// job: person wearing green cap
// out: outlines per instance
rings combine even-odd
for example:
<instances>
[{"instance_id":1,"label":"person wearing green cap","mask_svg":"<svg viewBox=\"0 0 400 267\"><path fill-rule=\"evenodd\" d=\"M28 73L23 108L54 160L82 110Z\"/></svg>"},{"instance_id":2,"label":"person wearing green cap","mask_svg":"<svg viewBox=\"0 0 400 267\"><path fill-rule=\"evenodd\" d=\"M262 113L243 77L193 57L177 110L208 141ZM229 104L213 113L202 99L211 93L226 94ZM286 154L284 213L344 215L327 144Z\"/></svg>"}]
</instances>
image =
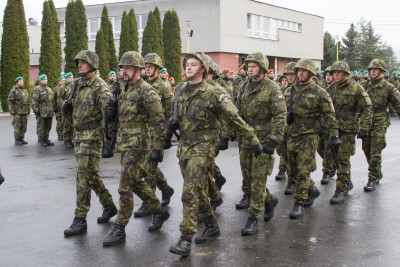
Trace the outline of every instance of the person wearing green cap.
<instances>
[{"instance_id":1,"label":"person wearing green cap","mask_svg":"<svg viewBox=\"0 0 400 267\"><path fill-rule=\"evenodd\" d=\"M56 131L58 136L58 140L61 141L63 140L62 134L63 128L63 123L64 123L62 114L61 113L61 104L58 100L60 93L61 90L65 83L65 79L64 76L60 76L58 79L58 84L57 86L53 88L54 98L54 110L56 117L56 122L57 120L56 127Z\"/></svg>"},{"instance_id":2,"label":"person wearing green cap","mask_svg":"<svg viewBox=\"0 0 400 267\"><path fill-rule=\"evenodd\" d=\"M20 76L16 78L15 83L8 96L8 103L10 114L14 116L13 119L12 124L14 128L15 145L20 145L29 144L24 139L25 134L27 129L27 122L28 116L30 112L29 100L29 96L27 91L24 86L24 78Z\"/></svg>"},{"instance_id":3,"label":"person wearing green cap","mask_svg":"<svg viewBox=\"0 0 400 267\"><path fill-rule=\"evenodd\" d=\"M164 68L161 68L159 72L160 72L160 77L164 82L168 82L168 77L169 75L167 70L164 66Z\"/></svg>"},{"instance_id":4,"label":"person wearing green cap","mask_svg":"<svg viewBox=\"0 0 400 267\"><path fill-rule=\"evenodd\" d=\"M107 83L109 85L110 89L112 88L113 84L116 80L117 78L116 73L115 71L111 71L110 73L109 71Z\"/></svg>"},{"instance_id":5,"label":"person wearing green cap","mask_svg":"<svg viewBox=\"0 0 400 267\"><path fill-rule=\"evenodd\" d=\"M393 84L396 88L398 90L400 90L400 83L398 79L398 74L396 70L394 70L391 74L391 79L390 77L389 82Z\"/></svg>"},{"instance_id":6,"label":"person wearing green cap","mask_svg":"<svg viewBox=\"0 0 400 267\"><path fill-rule=\"evenodd\" d=\"M64 144L66 148L70 149L74 148L74 144L72 142L73 130L72 123L72 118L71 114L62 114L63 118L63 122L62 139L64 140ZM64 86L60 89L60 93L57 101L60 106L61 106L63 102L67 99L71 91L72 85L72 83L74 79L72 72L68 72L64 75L65 79L65 83Z\"/></svg>"},{"instance_id":7,"label":"person wearing green cap","mask_svg":"<svg viewBox=\"0 0 400 267\"><path fill-rule=\"evenodd\" d=\"M40 142L43 147L51 146L55 145L49 139L49 134L52 126L52 122L54 114L54 95L52 89L47 86L48 81L46 74L41 74L38 78L38 85L33 89L32 94L32 108L37 118L38 122L38 135Z\"/></svg>"}]
</instances>

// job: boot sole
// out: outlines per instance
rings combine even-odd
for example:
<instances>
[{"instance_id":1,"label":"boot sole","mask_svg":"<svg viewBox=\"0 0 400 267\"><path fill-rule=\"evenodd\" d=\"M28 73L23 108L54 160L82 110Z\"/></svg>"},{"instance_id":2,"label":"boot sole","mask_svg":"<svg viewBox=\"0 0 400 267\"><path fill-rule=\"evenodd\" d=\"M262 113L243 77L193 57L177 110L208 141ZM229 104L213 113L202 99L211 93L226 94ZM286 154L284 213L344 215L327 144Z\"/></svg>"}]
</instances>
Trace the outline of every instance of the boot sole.
<instances>
[{"instance_id":1,"label":"boot sole","mask_svg":"<svg viewBox=\"0 0 400 267\"><path fill-rule=\"evenodd\" d=\"M109 243L104 243L103 241L103 246L106 247L114 246L125 242L126 240L126 238L124 238L124 239L116 241L117 242Z\"/></svg>"},{"instance_id":2,"label":"boot sole","mask_svg":"<svg viewBox=\"0 0 400 267\"><path fill-rule=\"evenodd\" d=\"M186 257L190 255L190 250L188 253L184 253L180 251L175 250L172 248L170 248L169 251L171 253L182 256L182 257Z\"/></svg>"},{"instance_id":3,"label":"boot sole","mask_svg":"<svg viewBox=\"0 0 400 267\"><path fill-rule=\"evenodd\" d=\"M328 180L321 180L321 184L328 184L331 182Z\"/></svg>"},{"instance_id":4,"label":"boot sole","mask_svg":"<svg viewBox=\"0 0 400 267\"><path fill-rule=\"evenodd\" d=\"M198 244L202 244L210 242L218 238L219 236L220 238L220 232L219 232L215 234L208 239L203 239L205 240L201 239L200 240L196 238L195 239L195 243Z\"/></svg>"},{"instance_id":5,"label":"boot sole","mask_svg":"<svg viewBox=\"0 0 400 267\"><path fill-rule=\"evenodd\" d=\"M242 228L241 235L243 236L247 236L254 235L258 230L258 229L254 231L243 231L243 230Z\"/></svg>"},{"instance_id":6,"label":"boot sole","mask_svg":"<svg viewBox=\"0 0 400 267\"><path fill-rule=\"evenodd\" d=\"M77 232L71 233L65 232L64 230L64 236L69 237L78 235L83 234L87 232L87 229L85 229L85 230Z\"/></svg>"},{"instance_id":7,"label":"boot sole","mask_svg":"<svg viewBox=\"0 0 400 267\"><path fill-rule=\"evenodd\" d=\"M336 205L334 204L340 204L344 202L344 200L340 201L334 201L330 200L330 204Z\"/></svg>"}]
</instances>

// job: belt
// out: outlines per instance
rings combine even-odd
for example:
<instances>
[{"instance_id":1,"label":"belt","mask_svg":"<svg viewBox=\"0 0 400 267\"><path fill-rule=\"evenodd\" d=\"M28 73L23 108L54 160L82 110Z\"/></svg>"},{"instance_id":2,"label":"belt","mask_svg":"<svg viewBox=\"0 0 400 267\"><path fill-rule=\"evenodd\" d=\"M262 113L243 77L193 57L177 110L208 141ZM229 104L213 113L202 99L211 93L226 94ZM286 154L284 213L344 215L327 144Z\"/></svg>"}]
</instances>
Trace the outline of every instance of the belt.
<instances>
[{"instance_id":1,"label":"belt","mask_svg":"<svg viewBox=\"0 0 400 267\"><path fill-rule=\"evenodd\" d=\"M97 128L100 127L100 123L98 122L91 122L83 125L75 126L75 128L77 131L92 130Z\"/></svg>"},{"instance_id":2,"label":"belt","mask_svg":"<svg viewBox=\"0 0 400 267\"><path fill-rule=\"evenodd\" d=\"M186 139L194 139L205 136L206 135L215 135L216 138L218 135L218 130L216 129L203 129L205 130L200 130L192 132L184 132L181 134L181 138Z\"/></svg>"}]
</instances>

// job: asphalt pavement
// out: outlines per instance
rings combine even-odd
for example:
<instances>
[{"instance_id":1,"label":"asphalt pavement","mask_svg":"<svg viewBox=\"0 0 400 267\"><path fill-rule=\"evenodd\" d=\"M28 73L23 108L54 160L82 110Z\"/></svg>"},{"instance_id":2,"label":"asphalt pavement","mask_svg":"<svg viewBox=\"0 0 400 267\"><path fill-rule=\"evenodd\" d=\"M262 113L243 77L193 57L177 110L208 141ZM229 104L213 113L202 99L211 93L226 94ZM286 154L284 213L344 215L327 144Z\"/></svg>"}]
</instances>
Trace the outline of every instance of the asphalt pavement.
<instances>
[{"instance_id":1,"label":"asphalt pavement","mask_svg":"<svg viewBox=\"0 0 400 267\"><path fill-rule=\"evenodd\" d=\"M159 232L151 233L146 230L152 218L132 218L126 229L127 238L125 243L114 247L104 248L101 243L111 230L115 217L108 224L97 224L96 218L101 214L102 208L96 195L92 193L92 206L88 215L88 233L75 237L64 238L63 232L71 223L74 216L75 200L76 160L72 150L66 149L62 142L56 141L55 119L50 138L55 143L55 147L41 147L37 142L35 117L30 115L28 121L27 145L15 147L10 116L0 116L0 166L6 180L0 187L0 266L238 266L399 266L400 258L400 174L399 170L400 162L399 148L400 144L400 118L393 118L387 136L387 146L383 153L383 177L375 192L365 193L363 188L367 181L368 167L361 148L361 141L357 139L357 152L351 159L353 188L343 204L333 206L328 202L335 192L335 179L328 185L320 185L321 171L321 159L317 155L318 169L311 175L321 193L312 207L306 208L304 218L292 221L288 216L293 204L293 198L283 193L287 181L275 181L279 159L277 155L272 176L268 178L267 186L279 199L274 218L269 222L260 221L258 234L244 237L239 232L245 224L248 216L247 210L236 210L235 205L241 198L241 175L237 144L232 142L229 149L221 152L216 161L227 181L222 189L224 204L216 210L217 218L221 231L221 237L210 243L198 245L192 243L192 253L188 258L182 258L169 252L169 247L180 239L179 224L182 218L182 205L181 200L182 180L176 156L176 145L164 153L164 162L159 166L175 191L169 206L171 216ZM116 154L112 159L101 159L100 176L113 196L114 202L118 204L118 186L120 171L120 154ZM135 211L141 204L141 200L135 196ZM204 224L199 224L199 233L204 229Z\"/></svg>"}]
</instances>

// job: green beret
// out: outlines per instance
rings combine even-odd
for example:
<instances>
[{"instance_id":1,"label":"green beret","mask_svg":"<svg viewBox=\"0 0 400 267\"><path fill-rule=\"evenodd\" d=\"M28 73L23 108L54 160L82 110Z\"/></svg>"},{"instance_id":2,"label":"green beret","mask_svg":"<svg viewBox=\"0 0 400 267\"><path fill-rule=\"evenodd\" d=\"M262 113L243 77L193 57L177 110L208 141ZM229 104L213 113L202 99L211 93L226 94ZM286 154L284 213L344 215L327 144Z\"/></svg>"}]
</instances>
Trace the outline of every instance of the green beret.
<instances>
[{"instance_id":1,"label":"green beret","mask_svg":"<svg viewBox=\"0 0 400 267\"><path fill-rule=\"evenodd\" d=\"M18 76L15 80L15 82L17 82L21 80L23 81L24 80L22 76Z\"/></svg>"},{"instance_id":2,"label":"green beret","mask_svg":"<svg viewBox=\"0 0 400 267\"><path fill-rule=\"evenodd\" d=\"M320 70L320 68L318 67L316 67L315 70Z\"/></svg>"},{"instance_id":3,"label":"green beret","mask_svg":"<svg viewBox=\"0 0 400 267\"><path fill-rule=\"evenodd\" d=\"M278 78L282 76L281 72L280 74L279 72L277 75Z\"/></svg>"},{"instance_id":4,"label":"green beret","mask_svg":"<svg viewBox=\"0 0 400 267\"><path fill-rule=\"evenodd\" d=\"M64 77L66 79L73 75L71 72L69 72L65 74Z\"/></svg>"},{"instance_id":5,"label":"green beret","mask_svg":"<svg viewBox=\"0 0 400 267\"><path fill-rule=\"evenodd\" d=\"M397 73L398 72L394 71L390 74L393 75L397 75Z\"/></svg>"},{"instance_id":6,"label":"green beret","mask_svg":"<svg viewBox=\"0 0 400 267\"><path fill-rule=\"evenodd\" d=\"M110 77L112 75L116 75L116 72L115 71L111 71L110 73L109 71L108 77Z\"/></svg>"},{"instance_id":7,"label":"green beret","mask_svg":"<svg viewBox=\"0 0 400 267\"><path fill-rule=\"evenodd\" d=\"M60 76L58 79L59 82L61 79L65 79L64 76Z\"/></svg>"},{"instance_id":8,"label":"green beret","mask_svg":"<svg viewBox=\"0 0 400 267\"><path fill-rule=\"evenodd\" d=\"M324 74L324 71L319 72L322 74Z\"/></svg>"},{"instance_id":9,"label":"green beret","mask_svg":"<svg viewBox=\"0 0 400 267\"><path fill-rule=\"evenodd\" d=\"M167 69L165 68L161 68L163 69L160 69L159 73L162 73L167 71Z\"/></svg>"},{"instance_id":10,"label":"green beret","mask_svg":"<svg viewBox=\"0 0 400 267\"><path fill-rule=\"evenodd\" d=\"M46 78L47 78L46 74L42 74L38 77L38 81L40 81Z\"/></svg>"}]
</instances>

